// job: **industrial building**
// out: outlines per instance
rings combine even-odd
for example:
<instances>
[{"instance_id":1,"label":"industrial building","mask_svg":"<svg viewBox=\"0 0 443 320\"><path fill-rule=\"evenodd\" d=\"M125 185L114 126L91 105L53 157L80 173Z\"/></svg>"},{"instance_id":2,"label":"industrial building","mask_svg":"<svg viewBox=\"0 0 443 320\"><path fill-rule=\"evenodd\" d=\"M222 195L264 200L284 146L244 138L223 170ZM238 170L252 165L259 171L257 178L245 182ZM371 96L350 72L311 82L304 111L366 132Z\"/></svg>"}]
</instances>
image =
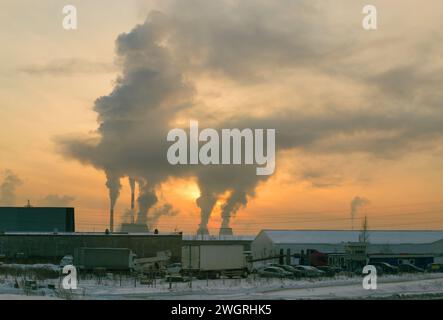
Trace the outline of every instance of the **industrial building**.
<instances>
[{"instance_id":1,"label":"industrial building","mask_svg":"<svg viewBox=\"0 0 443 320\"><path fill-rule=\"evenodd\" d=\"M237 236L229 235L219 236L199 235L191 236L187 235L183 235L183 246L188 246L211 245L243 245L244 251L249 252L251 249L251 244L254 239L254 236Z\"/></svg>"},{"instance_id":2,"label":"industrial building","mask_svg":"<svg viewBox=\"0 0 443 320\"><path fill-rule=\"evenodd\" d=\"M299 258L309 251L317 251L328 255L338 261L346 260L352 255L354 259L358 259L358 255L368 260L387 261L396 264L405 259L417 261L421 260L429 262L432 257L432 262L443 258L443 231L366 231L364 239L362 239L362 231L337 231L315 230L262 230L251 244L252 258L264 262L262 263L277 262L283 256L287 256L291 259L290 263L299 263Z\"/></svg>"},{"instance_id":3,"label":"industrial building","mask_svg":"<svg viewBox=\"0 0 443 320\"><path fill-rule=\"evenodd\" d=\"M243 246L244 253L250 256L250 261L260 264L279 263L300 264L311 264L320 263L349 268L354 268L370 262L386 262L395 265L405 262L424 267L431 262L443 262L443 231L386 231L276 230L262 230L256 237L227 235L212 236L206 235L185 236L180 233L149 233L146 226L140 226L132 222L121 227L127 232L107 232L99 233L75 232L74 208L46 208L26 206L28 207L0 207L0 258L7 261L31 263L32 262L49 262L58 263L62 257L74 254L78 248L125 248L130 250L140 258L153 258L166 253L171 262L181 262L183 246L230 246Z\"/></svg>"},{"instance_id":4,"label":"industrial building","mask_svg":"<svg viewBox=\"0 0 443 320\"><path fill-rule=\"evenodd\" d=\"M158 252L167 251L171 252L171 262L180 262L181 258L182 239L182 235L178 233L164 234L142 233L138 234L100 233L4 233L0 234L0 256L7 260L29 262L49 262L58 263L63 256L68 255L74 255L75 248L128 248L140 258L149 257L155 257Z\"/></svg>"},{"instance_id":5,"label":"industrial building","mask_svg":"<svg viewBox=\"0 0 443 320\"><path fill-rule=\"evenodd\" d=\"M25 207L0 207L0 232L52 232L56 231L61 232L75 232L75 227L74 208L56 207L35 207L27 206Z\"/></svg>"}]
</instances>

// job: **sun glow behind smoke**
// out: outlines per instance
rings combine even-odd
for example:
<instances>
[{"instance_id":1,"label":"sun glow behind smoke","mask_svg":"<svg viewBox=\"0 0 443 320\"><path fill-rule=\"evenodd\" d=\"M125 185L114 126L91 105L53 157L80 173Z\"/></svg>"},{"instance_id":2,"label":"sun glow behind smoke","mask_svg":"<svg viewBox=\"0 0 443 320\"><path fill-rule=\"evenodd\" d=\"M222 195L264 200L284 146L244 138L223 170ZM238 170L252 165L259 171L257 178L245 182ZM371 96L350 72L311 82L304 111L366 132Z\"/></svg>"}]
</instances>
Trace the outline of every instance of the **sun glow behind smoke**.
<instances>
[{"instance_id":1,"label":"sun glow behind smoke","mask_svg":"<svg viewBox=\"0 0 443 320\"><path fill-rule=\"evenodd\" d=\"M173 19L144 30L162 33L171 27L176 41L160 42L161 47L168 47L181 71L193 85L192 108L178 110L175 117L165 118L168 128L187 127L190 119L205 119L204 127L250 127L250 123L236 123L236 119L264 118L280 129L276 135L286 136L283 142L294 149L279 153L276 176L258 186L247 207L240 208L233 222L235 233L255 232L263 228L345 228L350 227L349 202L357 194L372 200L368 210L371 227L400 228L438 228L443 226L442 214L433 208L402 206L400 212L409 213L400 224L384 206L440 201L442 186L442 120L441 95L442 41L436 41L442 30L442 1L431 0L417 13L417 0L378 2L383 29L368 33L361 29L361 3L338 0L330 5L309 1L276 1L269 5L264 1L242 0L233 8L230 1L189 1L194 4L170 1L171 8L157 8L158 1L151 5ZM74 197L79 230L103 230L109 223L107 194L103 172L73 161L65 161L54 146L54 136L71 134L84 136L88 146L97 144L97 114L92 108L96 99L112 92L119 68L102 69L100 60L111 64L115 57L115 37L145 20L145 11L136 18L130 14L126 3L109 6L106 15L96 14L101 6L93 1L81 6L96 18L84 19L76 33L66 38L66 32L53 27L53 12L60 12L57 5L47 1L23 4L19 1L5 0L3 5L8 15L0 19L5 24L0 33L9 45L2 47L0 69L0 96L0 143L1 157L0 170L10 168L25 181L16 190L16 204L25 205L28 198L33 203L49 194L67 194ZM175 226L188 233L194 232L200 219L199 210L195 202L200 196L196 182L188 175L162 181L158 191L158 198L169 202L180 211L176 217L164 216L158 221L162 230L172 230ZM115 212L117 221L129 206L129 192L125 177ZM215 232L220 225L221 195L208 222ZM140 153L149 134L143 134L135 155ZM103 157L106 161L120 157L118 153ZM115 140L111 139L110 150L117 150ZM143 81L140 94L146 92L148 86ZM141 163L151 169L151 162L142 159ZM36 13L30 21L24 11ZM131 58L129 68L136 67L136 60ZM227 176L204 180L209 183ZM14 28L14 38L9 34L11 24ZM399 16L398 5L405 8ZM138 158L123 156L124 161ZM238 185L237 180L225 189Z\"/></svg>"}]
</instances>

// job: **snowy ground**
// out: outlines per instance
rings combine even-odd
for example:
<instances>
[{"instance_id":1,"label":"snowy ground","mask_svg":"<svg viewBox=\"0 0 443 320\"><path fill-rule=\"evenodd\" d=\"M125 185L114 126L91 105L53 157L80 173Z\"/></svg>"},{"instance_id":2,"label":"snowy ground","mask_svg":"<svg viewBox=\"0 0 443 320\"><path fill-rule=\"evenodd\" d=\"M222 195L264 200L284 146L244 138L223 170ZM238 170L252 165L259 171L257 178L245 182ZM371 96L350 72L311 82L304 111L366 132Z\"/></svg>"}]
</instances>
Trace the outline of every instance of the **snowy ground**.
<instances>
[{"instance_id":1,"label":"snowy ground","mask_svg":"<svg viewBox=\"0 0 443 320\"><path fill-rule=\"evenodd\" d=\"M407 275L383 276L378 278L378 288L374 290L363 290L361 277L342 277L308 280L289 280L250 278L244 279L194 280L191 288L189 283L174 283L170 285L162 280L157 280L156 284L151 286L136 284L133 278L125 278L121 280L117 277L110 277L100 280L96 279L82 280L79 285L80 289L71 292L55 289L48 289L48 284L53 284L58 288L59 280L50 280L38 281L38 289L26 293L22 288L14 288L15 279L0 277L0 299L141 299L236 299L240 300L263 299L402 299L406 298L421 299L428 299L443 298L443 274L411 274Z\"/></svg>"}]
</instances>

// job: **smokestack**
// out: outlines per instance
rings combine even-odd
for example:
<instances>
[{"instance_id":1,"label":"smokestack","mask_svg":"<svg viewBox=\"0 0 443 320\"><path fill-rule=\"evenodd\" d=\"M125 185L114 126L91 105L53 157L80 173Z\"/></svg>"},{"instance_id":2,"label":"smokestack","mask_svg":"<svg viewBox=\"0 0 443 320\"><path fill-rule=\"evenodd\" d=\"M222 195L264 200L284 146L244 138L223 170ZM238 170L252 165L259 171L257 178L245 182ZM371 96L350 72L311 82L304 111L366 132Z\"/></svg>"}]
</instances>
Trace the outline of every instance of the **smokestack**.
<instances>
[{"instance_id":1,"label":"smokestack","mask_svg":"<svg viewBox=\"0 0 443 320\"><path fill-rule=\"evenodd\" d=\"M131 215L130 220L131 218L131 224L134 224L135 222L135 179L133 178L129 178L129 182L131 191Z\"/></svg>"},{"instance_id":2,"label":"smokestack","mask_svg":"<svg viewBox=\"0 0 443 320\"><path fill-rule=\"evenodd\" d=\"M233 235L233 231L232 228L228 227L221 227L219 231L219 235L222 236L231 236Z\"/></svg>"},{"instance_id":3,"label":"smokestack","mask_svg":"<svg viewBox=\"0 0 443 320\"><path fill-rule=\"evenodd\" d=\"M110 205L110 229L109 227L110 232L114 232L114 211L115 205L120 193L121 186L120 181L120 177L109 171L106 171L106 176L107 178L106 185L109 191Z\"/></svg>"},{"instance_id":4,"label":"smokestack","mask_svg":"<svg viewBox=\"0 0 443 320\"><path fill-rule=\"evenodd\" d=\"M200 236L209 235L209 232L207 226L203 225L200 224L200 225L197 231L197 235L202 235Z\"/></svg>"},{"instance_id":5,"label":"smokestack","mask_svg":"<svg viewBox=\"0 0 443 320\"><path fill-rule=\"evenodd\" d=\"M112 233L114 230L114 210L115 209L111 208L110 213L110 232Z\"/></svg>"}]
</instances>

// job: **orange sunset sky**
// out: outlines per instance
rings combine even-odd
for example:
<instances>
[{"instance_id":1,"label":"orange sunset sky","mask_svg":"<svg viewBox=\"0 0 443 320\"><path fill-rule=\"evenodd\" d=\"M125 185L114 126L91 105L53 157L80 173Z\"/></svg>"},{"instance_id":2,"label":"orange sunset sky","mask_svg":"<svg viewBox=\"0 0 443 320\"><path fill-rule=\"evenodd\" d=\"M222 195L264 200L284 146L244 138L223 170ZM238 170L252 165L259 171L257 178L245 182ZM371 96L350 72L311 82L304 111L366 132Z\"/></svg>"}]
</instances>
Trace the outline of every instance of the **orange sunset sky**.
<instances>
[{"instance_id":1,"label":"orange sunset sky","mask_svg":"<svg viewBox=\"0 0 443 320\"><path fill-rule=\"evenodd\" d=\"M248 124L253 119L277 129L276 173L270 177L255 184L246 206L241 206L231 221L234 233L252 235L263 229L350 229L350 203L357 195L367 201L358 208L355 222L358 227L366 214L373 229L443 229L443 223L443 71L443 2L436 0L425 1L409 0L371 1L378 9L378 31L364 31L361 26L363 1L263 1L199 1L74 0L69 2L78 8L78 30L67 31L62 28L64 0L3 0L0 5L0 183L12 174L17 178L13 194L4 194L0 205L25 205L28 199L34 205L64 205L75 206L77 231L103 231L108 225L109 200L105 174L86 153L83 158L65 150L66 143L89 141L90 137L100 138L99 124L108 121L108 108L100 117L94 106L97 98L110 95L119 82L132 87L135 71L146 68L178 78L190 88L186 93L186 109L169 118L171 126L196 118L208 125ZM194 234L201 218L196 201L201 192L193 174L184 176L167 176L154 187L159 203L170 203L176 211L174 215L160 217L156 226L162 231L182 230ZM117 225L130 205L129 183L125 176L115 209ZM221 209L230 190L219 196L208 226L215 235L221 223ZM162 109L183 98L167 87L169 96L162 97ZM140 132L150 135L148 119ZM128 153L128 164L138 155ZM146 161L148 172L154 165ZM149 153L142 143L139 150ZM124 169L133 172L130 164Z\"/></svg>"}]
</instances>

